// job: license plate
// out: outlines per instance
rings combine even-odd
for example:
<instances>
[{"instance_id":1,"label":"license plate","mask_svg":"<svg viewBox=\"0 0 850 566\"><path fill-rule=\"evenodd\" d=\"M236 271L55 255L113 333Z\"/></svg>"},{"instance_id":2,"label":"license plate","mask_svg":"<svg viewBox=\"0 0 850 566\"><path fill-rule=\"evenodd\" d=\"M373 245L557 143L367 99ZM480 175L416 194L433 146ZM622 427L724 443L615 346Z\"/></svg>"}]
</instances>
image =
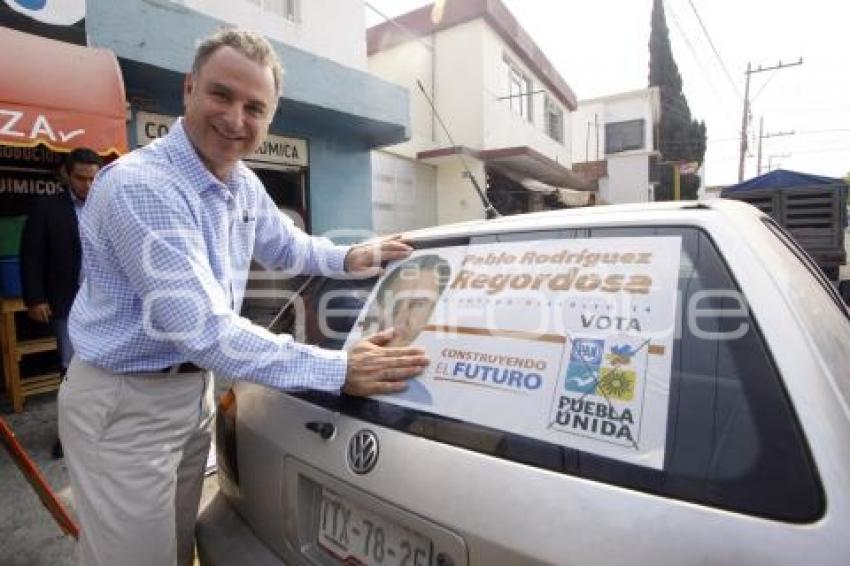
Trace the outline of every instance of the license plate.
<instances>
[{"instance_id":1,"label":"license plate","mask_svg":"<svg viewBox=\"0 0 850 566\"><path fill-rule=\"evenodd\" d=\"M323 490L322 494L319 525L318 544L334 556L342 561L370 566L428 566L431 562L432 544L430 539L393 521L366 510L328 490Z\"/></svg>"}]
</instances>

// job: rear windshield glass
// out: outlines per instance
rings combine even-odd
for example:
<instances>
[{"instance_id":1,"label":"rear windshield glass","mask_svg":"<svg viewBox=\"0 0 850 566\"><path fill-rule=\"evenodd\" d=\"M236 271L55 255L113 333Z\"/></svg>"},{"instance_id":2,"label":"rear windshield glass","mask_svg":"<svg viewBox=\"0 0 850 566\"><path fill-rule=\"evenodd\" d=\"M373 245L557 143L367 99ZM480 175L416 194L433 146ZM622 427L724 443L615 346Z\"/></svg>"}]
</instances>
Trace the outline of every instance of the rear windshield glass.
<instances>
[{"instance_id":1,"label":"rear windshield glass","mask_svg":"<svg viewBox=\"0 0 850 566\"><path fill-rule=\"evenodd\" d=\"M586 229L475 237L462 240L420 243L410 259L390 267L381 279L355 280L312 279L277 327L306 343L334 349L347 348L360 339L391 327L395 329L391 345L416 344L427 349L432 365L402 394L364 399L318 392L298 392L296 396L351 416L409 433L533 466L741 512L792 521L811 521L823 513L823 497L810 454L769 352L730 273L707 235L694 228Z\"/></svg>"}]
</instances>

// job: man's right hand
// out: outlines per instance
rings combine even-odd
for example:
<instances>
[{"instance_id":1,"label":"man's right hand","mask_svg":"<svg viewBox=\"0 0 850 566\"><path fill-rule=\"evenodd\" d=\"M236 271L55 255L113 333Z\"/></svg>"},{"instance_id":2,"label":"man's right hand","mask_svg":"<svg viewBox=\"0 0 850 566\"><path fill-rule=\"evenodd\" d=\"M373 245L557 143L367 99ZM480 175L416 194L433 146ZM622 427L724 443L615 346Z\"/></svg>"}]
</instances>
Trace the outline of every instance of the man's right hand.
<instances>
[{"instance_id":1,"label":"man's right hand","mask_svg":"<svg viewBox=\"0 0 850 566\"><path fill-rule=\"evenodd\" d=\"M39 304L28 307L28 317L35 321L47 324L52 316L52 312L49 305L46 303Z\"/></svg>"},{"instance_id":2,"label":"man's right hand","mask_svg":"<svg viewBox=\"0 0 850 566\"><path fill-rule=\"evenodd\" d=\"M403 391L407 386L405 382L419 374L429 363L425 350L419 347L384 347L393 337L394 329L388 329L357 343L349 352L346 379L342 389L347 394L357 396L367 396L379 394L386 394Z\"/></svg>"}]
</instances>

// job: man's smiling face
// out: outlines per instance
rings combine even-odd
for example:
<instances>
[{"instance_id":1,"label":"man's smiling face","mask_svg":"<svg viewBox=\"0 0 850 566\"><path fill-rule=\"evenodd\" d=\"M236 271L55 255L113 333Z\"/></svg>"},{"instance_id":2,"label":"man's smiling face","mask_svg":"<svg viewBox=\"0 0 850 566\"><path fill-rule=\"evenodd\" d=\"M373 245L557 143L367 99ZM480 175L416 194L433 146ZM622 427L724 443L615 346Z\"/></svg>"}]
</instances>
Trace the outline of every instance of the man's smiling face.
<instances>
[{"instance_id":1,"label":"man's smiling face","mask_svg":"<svg viewBox=\"0 0 850 566\"><path fill-rule=\"evenodd\" d=\"M247 57L231 47L225 45L212 53L196 74L187 76L184 87L184 125L188 136L207 168L219 179L225 180L237 161L254 151L265 137L276 107L277 97L273 72L270 68Z\"/></svg>"}]
</instances>

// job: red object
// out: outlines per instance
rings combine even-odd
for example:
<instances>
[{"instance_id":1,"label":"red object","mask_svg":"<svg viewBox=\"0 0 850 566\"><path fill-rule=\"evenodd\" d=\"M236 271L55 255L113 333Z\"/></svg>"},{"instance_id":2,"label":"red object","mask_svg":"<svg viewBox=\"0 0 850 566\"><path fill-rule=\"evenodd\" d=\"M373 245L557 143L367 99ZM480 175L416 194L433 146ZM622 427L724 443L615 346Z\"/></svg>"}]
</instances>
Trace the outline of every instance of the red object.
<instances>
[{"instance_id":1,"label":"red object","mask_svg":"<svg viewBox=\"0 0 850 566\"><path fill-rule=\"evenodd\" d=\"M67 151L80 147L87 147L104 156L127 153L126 118L126 101L122 74L115 55L110 50L78 46L0 27L0 66L3 76L0 86L0 144L25 147L31 147L42 144L55 151Z\"/></svg>"}]
</instances>

